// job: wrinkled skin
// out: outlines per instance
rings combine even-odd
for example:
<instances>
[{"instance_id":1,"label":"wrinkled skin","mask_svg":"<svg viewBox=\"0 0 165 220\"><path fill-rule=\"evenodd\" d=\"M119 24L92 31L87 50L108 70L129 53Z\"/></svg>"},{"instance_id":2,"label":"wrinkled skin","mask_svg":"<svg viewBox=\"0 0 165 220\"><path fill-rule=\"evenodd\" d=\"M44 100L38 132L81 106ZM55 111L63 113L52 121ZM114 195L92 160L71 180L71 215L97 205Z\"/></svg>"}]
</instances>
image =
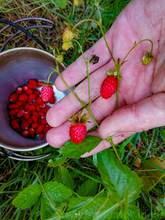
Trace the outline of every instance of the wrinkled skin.
<instances>
[{"instance_id":1,"label":"wrinkled skin","mask_svg":"<svg viewBox=\"0 0 165 220\"><path fill-rule=\"evenodd\" d=\"M116 144L122 141L136 132L140 132L165 125L165 62L164 58L165 48L165 2L161 0L132 0L118 17L106 35L107 40L116 61L119 57L121 62L125 56L132 47L134 43L147 38L152 40L154 44L152 55L156 58L148 66L142 65L142 58L146 51L150 52L151 46L151 42L143 42L134 49L127 58L127 60L121 68L121 74L123 78L120 82L119 91L119 109L115 111L115 107L116 93L109 99L105 100L100 97L100 89L102 81L106 78L105 70L108 71L114 68L114 64L107 49L103 37L95 45L85 52L85 57L88 58L93 54L100 57L99 61L96 65L89 64L90 77L91 83L91 99L94 100L91 106L91 111L98 123L101 123L99 128L89 134L99 136L103 138L113 135L113 142ZM82 108L81 104L77 100L72 94L69 94L50 109L47 114L47 120L50 125L54 127L47 134L47 140L50 145L57 148L61 147L65 142L69 140L69 128L71 124L68 120L71 116ZM61 73L67 84L71 87L83 80L86 76L86 68L82 56ZM87 78L73 90L84 103L88 103ZM89 153L86 153L83 157L90 156L111 146L107 141L102 141L96 148ZM66 90L65 84L58 77L55 82L57 89L62 91ZM86 124L88 130L95 125L91 118L91 123Z\"/></svg>"}]
</instances>

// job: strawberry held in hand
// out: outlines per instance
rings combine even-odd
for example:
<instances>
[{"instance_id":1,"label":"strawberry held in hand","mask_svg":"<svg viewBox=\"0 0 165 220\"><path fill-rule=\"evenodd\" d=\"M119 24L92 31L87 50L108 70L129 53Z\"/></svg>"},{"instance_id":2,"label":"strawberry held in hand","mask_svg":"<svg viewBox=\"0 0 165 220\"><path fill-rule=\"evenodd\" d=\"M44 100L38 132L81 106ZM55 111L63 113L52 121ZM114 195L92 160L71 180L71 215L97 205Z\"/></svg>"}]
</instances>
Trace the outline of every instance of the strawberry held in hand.
<instances>
[{"instance_id":1,"label":"strawberry held in hand","mask_svg":"<svg viewBox=\"0 0 165 220\"><path fill-rule=\"evenodd\" d=\"M86 123L90 117L86 117L86 114L85 114L81 117L82 110L81 112L76 115L78 116L73 115L73 118L69 119L72 123L71 128L70 126L69 134L71 139L73 143L78 144L82 142L85 138L87 133Z\"/></svg>"},{"instance_id":2,"label":"strawberry held in hand","mask_svg":"<svg viewBox=\"0 0 165 220\"><path fill-rule=\"evenodd\" d=\"M111 75L107 77L103 82L101 86L101 90L100 91L102 98L107 99L111 97L116 91L117 90L118 82L116 77L112 75Z\"/></svg>"},{"instance_id":3,"label":"strawberry held in hand","mask_svg":"<svg viewBox=\"0 0 165 220\"><path fill-rule=\"evenodd\" d=\"M41 90L41 97L44 102L48 102L54 94L53 87L48 85L44 85Z\"/></svg>"}]
</instances>

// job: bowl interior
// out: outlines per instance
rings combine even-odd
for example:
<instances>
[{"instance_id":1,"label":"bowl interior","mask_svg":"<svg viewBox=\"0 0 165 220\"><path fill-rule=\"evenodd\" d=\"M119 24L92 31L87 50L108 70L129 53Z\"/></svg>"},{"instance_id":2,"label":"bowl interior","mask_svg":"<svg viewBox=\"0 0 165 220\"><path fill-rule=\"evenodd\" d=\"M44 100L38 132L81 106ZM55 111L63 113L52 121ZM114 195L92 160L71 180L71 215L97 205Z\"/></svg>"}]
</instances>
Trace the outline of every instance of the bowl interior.
<instances>
[{"instance_id":1,"label":"bowl interior","mask_svg":"<svg viewBox=\"0 0 165 220\"><path fill-rule=\"evenodd\" d=\"M50 54L44 51L38 49L30 48L19 48L17 49L13 49L0 53L0 116L1 114L0 121L0 145L5 148L18 151L29 151L33 150L38 149L47 145L46 138L42 139L35 139L25 138L15 131L10 127L10 120L8 114L8 109L7 107L9 103L8 99L11 93L13 93L18 86L22 85L27 83L29 79L35 79L43 81L47 81L48 76L52 70L52 67L56 69L56 62L54 57ZM65 96L69 91L63 92L59 92L54 85L54 89L56 98L56 102ZM54 82L57 76L57 73L53 73L49 81ZM60 72L64 70L63 66L59 64Z\"/></svg>"}]
</instances>

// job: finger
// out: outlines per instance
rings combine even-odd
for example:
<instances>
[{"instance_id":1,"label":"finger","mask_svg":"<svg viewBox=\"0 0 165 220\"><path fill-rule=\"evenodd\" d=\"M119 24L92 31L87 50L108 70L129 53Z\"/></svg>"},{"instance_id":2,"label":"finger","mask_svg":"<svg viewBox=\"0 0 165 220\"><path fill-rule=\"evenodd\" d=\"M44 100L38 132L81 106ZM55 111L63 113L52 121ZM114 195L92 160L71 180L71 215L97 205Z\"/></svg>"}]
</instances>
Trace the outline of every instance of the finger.
<instances>
[{"instance_id":1,"label":"finger","mask_svg":"<svg viewBox=\"0 0 165 220\"><path fill-rule=\"evenodd\" d=\"M88 157L97 153L111 147L111 144L108 142L104 140L102 141L101 141L99 145L91 151L86 153L80 157L84 158L87 157ZM134 134L134 132L127 132L123 135L124 134L120 135L114 135L112 139L112 140L114 144L115 145L121 142L127 138ZM95 129L97 130L88 133L88 135L91 135L101 137L100 132L99 134L99 129Z\"/></svg>"},{"instance_id":2,"label":"finger","mask_svg":"<svg viewBox=\"0 0 165 220\"><path fill-rule=\"evenodd\" d=\"M82 54L77 60L68 67L67 68L67 69L62 72L62 76L64 80L70 88L76 84L86 78L86 65L84 61ZM99 62L96 64L94 64L88 63L89 71L89 73L91 73L107 63L111 58L108 50L103 38L102 38L93 45L95 46L93 46L84 53L85 59L89 59L92 55L95 55L99 57ZM68 89L66 87L60 78L58 76L55 82L56 88L61 91L64 91ZM112 46L111 42L108 42L110 47L111 49L112 47ZM109 33L105 34L108 35L109 35Z\"/></svg>"},{"instance_id":3,"label":"finger","mask_svg":"<svg viewBox=\"0 0 165 220\"><path fill-rule=\"evenodd\" d=\"M127 132L132 132L134 133L139 132L146 131L153 128L163 126L165 125L165 95L164 93L160 93L152 96L138 103L128 106L123 107L119 109L110 116L105 119L101 124L99 128L99 132L104 139L108 137L112 135L118 136L116 135L126 135L127 137Z\"/></svg>"},{"instance_id":4,"label":"finger","mask_svg":"<svg viewBox=\"0 0 165 220\"><path fill-rule=\"evenodd\" d=\"M156 69L158 69L158 71L156 71L156 76L154 78L152 85L152 91L155 95L157 93L164 92L165 90L165 60L161 58L162 57L164 58L164 55L163 56L161 52L160 56L161 55L161 57L159 57L158 55L159 62L156 63ZM162 51L164 53L165 51L165 45Z\"/></svg>"},{"instance_id":5,"label":"finger","mask_svg":"<svg viewBox=\"0 0 165 220\"><path fill-rule=\"evenodd\" d=\"M46 118L47 116L47 122L53 127L57 127L64 123L67 120L74 114L82 108L82 106L79 102L73 95L73 94L70 93L54 105L48 112ZM107 75L104 70L109 70L113 64L113 62L111 61L103 67L96 71L92 74L90 76L90 94L91 100L94 100L100 96L100 91L101 83L107 76ZM76 87L73 91L79 98L81 100L85 103L87 104L89 100L88 95L88 81L86 78L81 84Z\"/></svg>"}]
</instances>

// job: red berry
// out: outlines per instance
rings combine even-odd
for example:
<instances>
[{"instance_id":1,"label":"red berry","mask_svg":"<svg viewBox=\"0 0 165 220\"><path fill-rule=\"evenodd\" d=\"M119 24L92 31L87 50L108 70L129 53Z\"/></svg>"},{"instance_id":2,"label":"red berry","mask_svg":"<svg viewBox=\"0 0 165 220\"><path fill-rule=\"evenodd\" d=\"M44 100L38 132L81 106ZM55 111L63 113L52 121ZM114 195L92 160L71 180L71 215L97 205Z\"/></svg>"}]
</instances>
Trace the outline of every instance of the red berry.
<instances>
[{"instance_id":1,"label":"red berry","mask_svg":"<svg viewBox=\"0 0 165 220\"><path fill-rule=\"evenodd\" d=\"M40 139L43 139L45 136L42 132L39 136Z\"/></svg>"},{"instance_id":2,"label":"red berry","mask_svg":"<svg viewBox=\"0 0 165 220\"><path fill-rule=\"evenodd\" d=\"M29 99L34 100L35 100L37 96L34 94L30 94L29 97Z\"/></svg>"},{"instance_id":3,"label":"red berry","mask_svg":"<svg viewBox=\"0 0 165 220\"><path fill-rule=\"evenodd\" d=\"M51 86L43 86L41 90L41 97L44 102L48 102L53 95L54 94L53 87Z\"/></svg>"},{"instance_id":4,"label":"red berry","mask_svg":"<svg viewBox=\"0 0 165 220\"><path fill-rule=\"evenodd\" d=\"M34 79L29 79L28 84L32 84L34 90L37 86L38 84L38 81Z\"/></svg>"},{"instance_id":5,"label":"red berry","mask_svg":"<svg viewBox=\"0 0 165 220\"><path fill-rule=\"evenodd\" d=\"M14 93L10 95L9 99L11 102L15 102L17 100L18 94L16 93Z\"/></svg>"},{"instance_id":6,"label":"red berry","mask_svg":"<svg viewBox=\"0 0 165 220\"><path fill-rule=\"evenodd\" d=\"M25 112L23 109L19 111L18 110L17 116L18 118L23 116Z\"/></svg>"},{"instance_id":7,"label":"red berry","mask_svg":"<svg viewBox=\"0 0 165 220\"><path fill-rule=\"evenodd\" d=\"M33 88L33 84L29 83L27 84L28 88L28 89L32 89Z\"/></svg>"},{"instance_id":8,"label":"red berry","mask_svg":"<svg viewBox=\"0 0 165 220\"><path fill-rule=\"evenodd\" d=\"M21 94L23 92L23 88L21 87L17 87L16 89L16 93Z\"/></svg>"},{"instance_id":9,"label":"red berry","mask_svg":"<svg viewBox=\"0 0 165 220\"><path fill-rule=\"evenodd\" d=\"M35 109L35 105L31 104L29 106L29 110L32 111L36 110Z\"/></svg>"},{"instance_id":10,"label":"red berry","mask_svg":"<svg viewBox=\"0 0 165 220\"><path fill-rule=\"evenodd\" d=\"M38 122L38 117L35 115L33 115L31 116L34 123Z\"/></svg>"},{"instance_id":11,"label":"red berry","mask_svg":"<svg viewBox=\"0 0 165 220\"><path fill-rule=\"evenodd\" d=\"M49 102L50 104L54 104L56 100L54 95L50 98Z\"/></svg>"},{"instance_id":12,"label":"red berry","mask_svg":"<svg viewBox=\"0 0 165 220\"><path fill-rule=\"evenodd\" d=\"M27 85L23 85L22 87L24 92L25 91L29 88L28 87Z\"/></svg>"},{"instance_id":13,"label":"red berry","mask_svg":"<svg viewBox=\"0 0 165 220\"><path fill-rule=\"evenodd\" d=\"M45 135L49 129L50 129L48 125L45 125L43 132Z\"/></svg>"},{"instance_id":14,"label":"red berry","mask_svg":"<svg viewBox=\"0 0 165 220\"><path fill-rule=\"evenodd\" d=\"M19 105L15 104L9 104L9 109L18 109L19 107Z\"/></svg>"},{"instance_id":15,"label":"red berry","mask_svg":"<svg viewBox=\"0 0 165 220\"><path fill-rule=\"evenodd\" d=\"M19 100L23 102L26 102L28 99L28 95L24 94L22 94L19 96Z\"/></svg>"},{"instance_id":16,"label":"red berry","mask_svg":"<svg viewBox=\"0 0 165 220\"><path fill-rule=\"evenodd\" d=\"M9 111L9 116L12 116L17 114L18 110L19 109L11 109L13 110Z\"/></svg>"},{"instance_id":17,"label":"red berry","mask_svg":"<svg viewBox=\"0 0 165 220\"><path fill-rule=\"evenodd\" d=\"M39 124L44 125L48 124L47 123L45 116L44 118L41 118L39 122Z\"/></svg>"},{"instance_id":18,"label":"red berry","mask_svg":"<svg viewBox=\"0 0 165 220\"><path fill-rule=\"evenodd\" d=\"M51 107L48 105L44 106L47 108L48 111Z\"/></svg>"},{"instance_id":19,"label":"red berry","mask_svg":"<svg viewBox=\"0 0 165 220\"><path fill-rule=\"evenodd\" d=\"M37 115L35 116L40 117L40 114L35 111L32 111L32 115Z\"/></svg>"},{"instance_id":20,"label":"red berry","mask_svg":"<svg viewBox=\"0 0 165 220\"><path fill-rule=\"evenodd\" d=\"M28 119L28 123L31 125L33 122L32 116Z\"/></svg>"},{"instance_id":21,"label":"red berry","mask_svg":"<svg viewBox=\"0 0 165 220\"><path fill-rule=\"evenodd\" d=\"M38 90L36 89L35 89L34 89L33 93L38 96L42 93Z\"/></svg>"},{"instance_id":22,"label":"red berry","mask_svg":"<svg viewBox=\"0 0 165 220\"><path fill-rule=\"evenodd\" d=\"M44 103L43 102L43 101L41 97L37 97L36 102L38 104Z\"/></svg>"},{"instance_id":23,"label":"red berry","mask_svg":"<svg viewBox=\"0 0 165 220\"><path fill-rule=\"evenodd\" d=\"M22 129L24 130L28 130L29 127L29 123L25 121L22 121L21 126Z\"/></svg>"},{"instance_id":24,"label":"red berry","mask_svg":"<svg viewBox=\"0 0 165 220\"><path fill-rule=\"evenodd\" d=\"M13 119L11 122L11 127L14 129L18 129L19 128L19 124L18 124L17 120Z\"/></svg>"},{"instance_id":25,"label":"red berry","mask_svg":"<svg viewBox=\"0 0 165 220\"><path fill-rule=\"evenodd\" d=\"M73 143L78 144L80 143L85 139L87 132L86 126L83 124L74 124L72 125L71 126L69 132L70 137Z\"/></svg>"},{"instance_id":26,"label":"red berry","mask_svg":"<svg viewBox=\"0 0 165 220\"><path fill-rule=\"evenodd\" d=\"M36 135L41 133L43 131L44 127L44 125L39 125L36 129Z\"/></svg>"},{"instance_id":27,"label":"red berry","mask_svg":"<svg viewBox=\"0 0 165 220\"><path fill-rule=\"evenodd\" d=\"M35 129L31 127L30 129L29 127L29 131L30 135L35 134Z\"/></svg>"},{"instance_id":28,"label":"red berry","mask_svg":"<svg viewBox=\"0 0 165 220\"><path fill-rule=\"evenodd\" d=\"M102 98L107 99L109 98L116 92L118 84L117 78L113 76L108 76L103 82L101 86L101 90L100 91Z\"/></svg>"},{"instance_id":29,"label":"red berry","mask_svg":"<svg viewBox=\"0 0 165 220\"><path fill-rule=\"evenodd\" d=\"M36 106L36 111L39 112L40 112L41 109L39 105Z\"/></svg>"},{"instance_id":30,"label":"red berry","mask_svg":"<svg viewBox=\"0 0 165 220\"><path fill-rule=\"evenodd\" d=\"M20 106L24 105L23 104L22 102L18 100L19 101L17 101L14 103Z\"/></svg>"},{"instance_id":31,"label":"red berry","mask_svg":"<svg viewBox=\"0 0 165 220\"><path fill-rule=\"evenodd\" d=\"M40 108L44 108L45 107L45 103L41 103L40 106Z\"/></svg>"},{"instance_id":32,"label":"red berry","mask_svg":"<svg viewBox=\"0 0 165 220\"><path fill-rule=\"evenodd\" d=\"M29 135L29 131L25 130L23 131L22 132L22 136L27 137Z\"/></svg>"},{"instance_id":33,"label":"red berry","mask_svg":"<svg viewBox=\"0 0 165 220\"><path fill-rule=\"evenodd\" d=\"M25 119L29 119L30 115L30 111L28 110L24 112L24 117Z\"/></svg>"},{"instance_id":34,"label":"red berry","mask_svg":"<svg viewBox=\"0 0 165 220\"><path fill-rule=\"evenodd\" d=\"M33 90L29 88L26 90L27 95L28 94L32 94L33 92Z\"/></svg>"},{"instance_id":35,"label":"red berry","mask_svg":"<svg viewBox=\"0 0 165 220\"><path fill-rule=\"evenodd\" d=\"M39 112L40 117L41 116L45 116L47 114L43 112Z\"/></svg>"},{"instance_id":36,"label":"red berry","mask_svg":"<svg viewBox=\"0 0 165 220\"><path fill-rule=\"evenodd\" d=\"M35 130L38 126L38 123L32 123L32 126Z\"/></svg>"}]
</instances>

